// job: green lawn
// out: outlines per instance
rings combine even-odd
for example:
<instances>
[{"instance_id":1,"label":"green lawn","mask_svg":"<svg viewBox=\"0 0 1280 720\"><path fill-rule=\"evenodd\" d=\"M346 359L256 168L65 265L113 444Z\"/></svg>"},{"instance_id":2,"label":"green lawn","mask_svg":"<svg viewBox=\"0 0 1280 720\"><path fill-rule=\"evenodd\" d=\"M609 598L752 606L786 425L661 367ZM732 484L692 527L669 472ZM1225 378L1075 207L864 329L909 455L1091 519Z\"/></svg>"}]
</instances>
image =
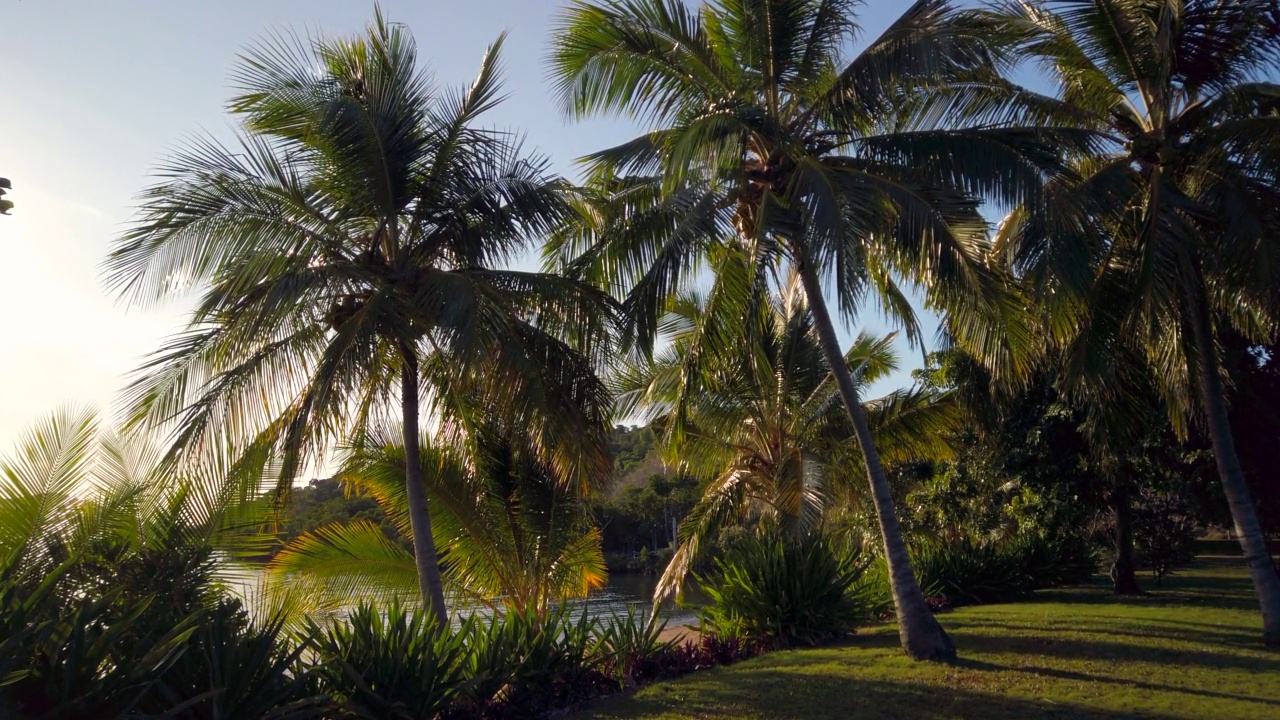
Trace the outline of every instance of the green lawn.
<instances>
[{"instance_id":1,"label":"green lawn","mask_svg":"<svg viewBox=\"0 0 1280 720\"><path fill-rule=\"evenodd\" d=\"M634 695L606 700L581 718L697 718L733 720L811 718L889 719L1190 718L1280 718L1280 654L1260 647L1261 621L1241 559L1210 557L1166 582L1152 597L1117 600L1101 585L1043 592L1025 603L966 608L939 616L955 640L962 658L956 667L910 662L901 655L893 627L872 628L843 646L775 653L739 665L702 672L642 689Z\"/></svg>"}]
</instances>

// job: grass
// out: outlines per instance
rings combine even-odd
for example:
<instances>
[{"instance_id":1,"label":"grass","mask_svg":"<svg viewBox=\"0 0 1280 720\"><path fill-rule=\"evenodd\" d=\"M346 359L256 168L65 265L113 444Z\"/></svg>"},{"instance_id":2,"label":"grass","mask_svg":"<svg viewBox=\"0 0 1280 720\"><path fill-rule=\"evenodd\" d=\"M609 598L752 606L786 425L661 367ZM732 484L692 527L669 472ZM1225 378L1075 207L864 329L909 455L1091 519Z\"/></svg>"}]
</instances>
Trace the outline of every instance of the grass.
<instances>
[{"instance_id":1,"label":"grass","mask_svg":"<svg viewBox=\"0 0 1280 720\"><path fill-rule=\"evenodd\" d=\"M1280 653L1261 648L1261 620L1241 558L1207 557L1155 588L1151 597L1117 599L1102 584L1037 593L1036 599L1024 603L965 608L939 616L958 646L962 659L954 666L914 663L902 656L893 626L872 627L843 646L773 653L738 665L698 673L602 702L580 718L623 719L783 720L790 719L910 720L1083 718L1096 720L1126 718L1280 718Z\"/></svg>"}]
</instances>

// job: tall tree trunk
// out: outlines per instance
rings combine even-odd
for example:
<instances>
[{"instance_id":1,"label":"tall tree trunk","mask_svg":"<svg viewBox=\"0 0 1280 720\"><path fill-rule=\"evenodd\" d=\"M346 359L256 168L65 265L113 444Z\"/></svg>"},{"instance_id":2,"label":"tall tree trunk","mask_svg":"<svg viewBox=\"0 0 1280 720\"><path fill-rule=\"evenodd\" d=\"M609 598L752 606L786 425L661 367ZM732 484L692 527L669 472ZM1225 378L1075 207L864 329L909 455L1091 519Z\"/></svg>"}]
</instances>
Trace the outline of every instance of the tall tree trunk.
<instances>
[{"instance_id":1,"label":"tall tree trunk","mask_svg":"<svg viewBox=\"0 0 1280 720\"><path fill-rule=\"evenodd\" d=\"M914 659L949 662L957 658L954 643L933 615L919 587L911 565L908 551L896 513L887 476L873 441L867 417L863 408L823 297L819 277L800 252L796 252L795 261L823 348L847 411L853 423L860 448L863 454L882 536L901 643L907 655Z\"/></svg>"},{"instance_id":2,"label":"tall tree trunk","mask_svg":"<svg viewBox=\"0 0 1280 720\"><path fill-rule=\"evenodd\" d=\"M1145 594L1137 582L1135 569L1131 501L1129 489L1122 481L1117 481L1117 485L1110 494L1110 498L1114 516L1114 535L1116 556L1110 574L1115 595L1140 595Z\"/></svg>"},{"instance_id":3,"label":"tall tree trunk","mask_svg":"<svg viewBox=\"0 0 1280 720\"><path fill-rule=\"evenodd\" d=\"M1186 282L1187 301L1198 360L1198 387L1218 471L1228 502L1236 532L1252 577L1263 615L1264 643L1270 647L1280 647L1280 576L1273 563L1237 454L1230 425L1215 340L1201 283L1190 275Z\"/></svg>"},{"instance_id":4,"label":"tall tree trunk","mask_svg":"<svg viewBox=\"0 0 1280 720\"><path fill-rule=\"evenodd\" d=\"M439 629L445 627L448 617L436 548L434 542L424 478L422 473L419 431L419 392L417 359L411 348L403 347L402 392L403 434L406 463L406 490L415 561L421 595L424 603L438 622Z\"/></svg>"}]
</instances>

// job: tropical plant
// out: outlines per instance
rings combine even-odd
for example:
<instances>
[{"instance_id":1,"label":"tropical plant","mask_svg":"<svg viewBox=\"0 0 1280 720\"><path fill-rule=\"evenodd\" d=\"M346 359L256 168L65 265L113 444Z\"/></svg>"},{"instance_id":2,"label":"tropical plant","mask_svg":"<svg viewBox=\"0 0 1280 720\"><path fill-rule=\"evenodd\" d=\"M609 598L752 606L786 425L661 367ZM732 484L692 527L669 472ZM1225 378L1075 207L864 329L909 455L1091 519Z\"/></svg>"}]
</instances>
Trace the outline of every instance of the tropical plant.
<instances>
[{"instance_id":1,"label":"tropical plant","mask_svg":"<svg viewBox=\"0 0 1280 720\"><path fill-rule=\"evenodd\" d=\"M280 614L261 626L252 624L238 600L225 600L198 616L198 628L190 635L183 652L165 671L140 706L143 714L182 720L299 720L322 717L329 708L329 698L319 690L313 668L302 661L312 649L313 638L307 633L295 636L286 630L286 618Z\"/></svg>"},{"instance_id":2,"label":"tropical plant","mask_svg":"<svg viewBox=\"0 0 1280 720\"><path fill-rule=\"evenodd\" d=\"M432 523L446 584L465 601L521 613L547 614L552 602L581 597L604 584L605 571L599 530L590 525L585 499L530 453L492 434L478 436L469 457L456 447L422 439L420 460L427 490L432 494ZM301 576L320 580L330 598L345 602L364 593L403 597L416 583L413 559L398 538L388 537L381 526L366 520L328 525L290 541L273 557L267 571L281 583L292 583ZM413 532L404 485L406 454L394 427L370 431L352 451L337 476L354 491L371 495L394 523L401 538L409 542Z\"/></svg>"},{"instance_id":3,"label":"tropical plant","mask_svg":"<svg viewBox=\"0 0 1280 720\"><path fill-rule=\"evenodd\" d=\"M331 693L343 717L396 718L536 718L576 702L640 681L715 664L705 650L658 639L663 626L657 619L632 611L604 626L579 609L561 606L548 613L511 611L482 618L475 614L456 625L439 628L423 609L394 602L381 608L364 603L349 616L322 627L312 622L310 631L318 637L318 672L322 688Z\"/></svg>"},{"instance_id":4,"label":"tropical plant","mask_svg":"<svg viewBox=\"0 0 1280 720\"><path fill-rule=\"evenodd\" d=\"M18 636L27 640L5 651L17 651L19 657L0 661L0 665L17 664L21 669L0 685L0 709L6 717L78 720L85 717L123 718L132 716L185 648L186 639L195 628L192 618L159 634L154 643L141 644L131 637L145 622L146 600L120 611L118 592L102 596L67 599L56 615L49 615L46 607L26 617L35 624L19 629Z\"/></svg>"},{"instance_id":5,"label":"tropical plant","mask_svg":"<svg viewBox=\"0 0 1280 720\"><path fill-rule=\"evenodd\" d=\"M698 352L698 321L708 312L703 297L679 296L666 319L668 345L651 361L636 363L620 372L615 382L622 414L641 416L661 428L659 439L669 466L703 480L703 495L681 524L679 546L655 590L655 603L677 592L707 543L724 527L743 523L800 535L821 529L826 510L853 491L853 479L865 463L856 444L803 293L794 281L766 302L755 317L743 318L742 343L733 350L690 363L689 355ZM949 450L946 441L955 430L956 412L945 395L917 388L897 391L865 404L865 412L883 462L945 457ZM898 360L889 345L894 336L875 338L862 334L844 354L860 392L898 367ZM686 374L692 365L700 374L693 394Z\"/></svg>"},{"instance_id":6,"label":"tropical plant","mask_svg":"<svg viewBox=\"0 0 1280 720\"><path fill-rule=\"evenodd\" d=\"M1200 526L1197 509L1189 497L1182 494L1174 487L1159 491L1148 487L1138 496L1134 511L1134 528L1137 547L1142 553L1144 561L1160 586L1164 576L1172 574L1175 569L1191 563L1195 556L1195 540Z\"/></svg>"},{"instance_id":7,"label":"tropical plant","mask_svg":"<svg viewBox=\"0 0 1280 720\"><path fill-rule=\"evenodd\" d=\"M1057 534L1049 536L1032 531L997 539L974 540L966 537L945 542L929 536L916 538L912 544L912 558L922 588L935 608L946 608L970 604L1009 602L1024 598L1034 590L1086 583L1098 568L1098 551L1093 541L1078 534ZM861 604L877 615L880 608L891 608L892 601L885 566L878 562L868 567L853 591Z\"/></svg>"},{"instance_id":8,"label":"tropical plant","mask_svg":"<svg viewBox=\"0 0 1280 720\"><path fill-rule=\"evenodd\" d=\"M725 556L715 560L714 568L697 581L711 601L700 611L701 629L711 635L742 637L769 647L815 644L838 639L874 618L869 607L863 605L854 590L870 560L853 554L837 552L825 536L815 532L799 538L788 538L779 533L758 535L745 542Z\"/></svg>"},{"instance_id":9,"label":"tropical plant","mask_svg":"<svg viewBox=\"0 0 1280 720\"><path fill-rule=\"evenodd\" d=\"M919 542L913 549L912 557L919 574L922 588L928 597L945 599L949 605L976 604L1006 601L1027 595L1035 588L1034 579L1024 565L1017 547L1010 542L974 542L965 538L947 543L932 541Z\"/></svg>"},{"instance_id":10,"label":"tropical plant","mask_svg":"<svg viewBox=\"0 0 1280 720\"><path fill-rule=\"evenodd\" d=\"M987 266L987 224L979 211L982 198L1009 205L1036 194L1044 178L1063 169L1040 136L1060 144L1087 143L1086 133L1004 128L1008 120L1035 116L1034 99L995 79L985 34L943 0L919 0L852 59L843 55L856 31L855 0L719 0L693 5L673 0L607 0L572 5L559 20L549 63L566 112L575 117L624 112L655 128L634 140L584 158L591 183L578 199L580 221L557 236L546 252L572 272L593 275L621 295L630 339L647 352L672 295L701 269L714 275L689 361L721 355L786 265L798 272L826 358L862 451L890 566L903 647L914 658L950 659L954 646L931 614L914 579L883 466L822 289L829 280L842 318L851 320L869 299L899 321L913 342L922 334L902 283L923 287L929 305L946 311L948 331L958 340L1005 359L1008 372L1026 335L1000 274Z\"/></svg>"},{"instance_id":11,"label":"tropical plant","mask_svg":"<svg viewBox=\"0 0 1280 720\"><path fill-rule=\"evenodd\" d=\"M469 700L473 707L492 716L539 717L549 710L582 700L594 693L603 680L601 646L598 636L598 623L585 612L562 605L547 614L527 611L494 615L486 622L477 618L463 631L467 635L468 651L466 664L471 682Z\"/></svg>"},{"instance_id":12,"label":"tropical plant","mask_svg":"<svg viewBox=\"0 0 1280 720\"><path fill-rule=\"evenodd\" d=\"M1032 281L1058 340L1066 346L1067 368L1079 388L1109 387L1105 379L1138 369L1155 380L1175 425L1183 435L1192 417L1207 428L1231 513L1263 610L1265 643L1280 646L1280 585L1241 468L1228 417L1219 338L1229 329L1255 342L1273 341L1280 330L1280 152L1280 85L1273 82L1280 57L1280 19L1271 0L1032 0L1004 3L990 14L992 37L1049 71L1058 84L1060 120L1098 132L1108 144L1097 152L1077 156L1081 176L1055 184L1037 202L1022 205L1004 222L998 242L1018 272Z\"/></svg>"},{"instance_id":13,"label":"tropical plant","mask_svg":"<svg viewBox=\"0 0 1280 720\"><path fill-rule=\"evenodd\" d=\"M204 712L200 700L226 689L207 684L171 702L170 684L199 651L196 630L219 607L221 581L231 577L226 564L215 561L263 551L256 532L267 515L254 481L213 460L188 466L180 476L160 462L160 452L143 437L126 438L101 428L92 410L66 408L34 426L0 466L0 625L6 639L0 646L0 684L6 685L0 704L20 716L57 717L110 716L160 708L165 712ZM268 688L268 678L260 675L255 681Z\"/></svg>"},{"instance_id":14,"label":"tropical plant","mask_svg":"<svg viewBox=\"0 0 1280 720\"><path fill-rule=\"evenodd\" d=\"M516 135L479 127L480 119L500 101L500 39L488 49L474 83L461 92L437 91L417 61L415 44L406 28L386 22L380 13L362 37L309 39L281 36L246 53L234 75L239 92L229 107L243 123L235 147L200 139L161 168L161 181L143 193L138 219L116 244L106 264L110 284L127 300L142 304L193 291L200 297L186 329L155 354L128 389L130 420L175 428L169 460L182 460L214 440L231 446L242 463L260 468L273 458L282 496L299 470L338 441L349 441L386 416L400 416L406 457L405 495L421 596L442 619L446 613L418 444L421 400L450 434L462 437L478 418L528 430L530 446L563 482L579 487L607 480L610 465L605 445L607 395L590 369L611 313L603 295L581 283L550 275L501 269L565 213L561 182L548 174L546 159L523 152Z\"/></svg>"},{"instance_id":15,"label":"tropical plant","mask_svg":"<svg viewBox=\"0 0 1280 720\"><path fill-rule=\"evenodd\" d=\"M160 626L174 624L198 608L212 606L215 586L226 569L215 564L215 556L231 559L260 552L267 546L257 531L268 516L258 480L220 462L217 452L177 474L160 461L160 451L146 438L101 429L94 411L67 407L34 426L22 438L12 454L0 460L0 558L16 579L37 579L57 571L62 588L56 595L96 597L119 591L124 606L155 598L151 617ZM168 613L163 621L154 613Z\"/></svg>"},{"instance_id":16,"label":"tropical plant","mask_svg":"<svg viewBox=\"0 0 1280 720\"><path fill-rule=\"evenodd\" d=\"M640 605L629 605L625 615L614 614L611 619L602 623L598 628L595 652L602 664L602 671L616 679L622 687L634 686L639 682L655 676L660 670L660 659L670 653L679 644L677 639L662 640L667 624L657 613L642 610Z\"/></svg>"},{"instance_id":17,"label":"tropical plant","mask_svg":"<svg viewBox=\"0 0 1280 720\"><path fill-rule=\"evenodd\" d=\"M411 720L441 717L455 706L467 686L464 635L434 626L438 616L420 606L408 607L396 602L383 608L361 603L347 618L323 628L312 623L311 631L317 638L321 687L333 696L344 718Z\"/></svg>"}]
</instances>

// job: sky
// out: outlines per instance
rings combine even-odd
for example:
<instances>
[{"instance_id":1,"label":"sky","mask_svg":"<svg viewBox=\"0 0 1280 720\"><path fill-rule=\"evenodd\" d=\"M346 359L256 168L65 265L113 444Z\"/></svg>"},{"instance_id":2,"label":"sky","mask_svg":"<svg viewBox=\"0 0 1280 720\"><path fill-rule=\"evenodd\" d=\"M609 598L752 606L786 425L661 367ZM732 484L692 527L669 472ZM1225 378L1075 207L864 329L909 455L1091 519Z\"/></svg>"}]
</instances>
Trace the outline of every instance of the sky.
<instances>
[{"instance_id":1,"label":"sky","mask_svg":"<svg viewBox=\"0 0 1280 720\"><path fill-rule=\"evenodd\" d=\"M183 324L186 301L144 308L122 306L105 289L99 269L113 239L128 227L138 193L151 182L150 172L182 143L201 133L229 140L233 126L224 105L232 93L229 77L241 52L274 30L346 35L361 31L373 14L373 4L348 0L223 0L216 2L153 0L0 0L0 175L12 180L15 209L0 221L0 454L6 454L27 426L65 405L93 405L109 413L131 370ZM623 118L569 123L556 106L543 61L553 20L564 3L556 0L386 0L381 6L390 20L406 24L415 34L421 59L444 85L467 85L478 68L483 51L503 30L510 31L504 51L508 100L489 115L491 125L524 131L527 145L551 156L556 171L572 176L575 158L630 138L639 129ZM905 0L868 0L859 21L866 36L873 36L911 4ZM904 370L872 391L909 383L908 371L919 364L920 353L900 345ZM866 328L881 332L886 328L868 316Z\"/></svg>"}]
</instances>

